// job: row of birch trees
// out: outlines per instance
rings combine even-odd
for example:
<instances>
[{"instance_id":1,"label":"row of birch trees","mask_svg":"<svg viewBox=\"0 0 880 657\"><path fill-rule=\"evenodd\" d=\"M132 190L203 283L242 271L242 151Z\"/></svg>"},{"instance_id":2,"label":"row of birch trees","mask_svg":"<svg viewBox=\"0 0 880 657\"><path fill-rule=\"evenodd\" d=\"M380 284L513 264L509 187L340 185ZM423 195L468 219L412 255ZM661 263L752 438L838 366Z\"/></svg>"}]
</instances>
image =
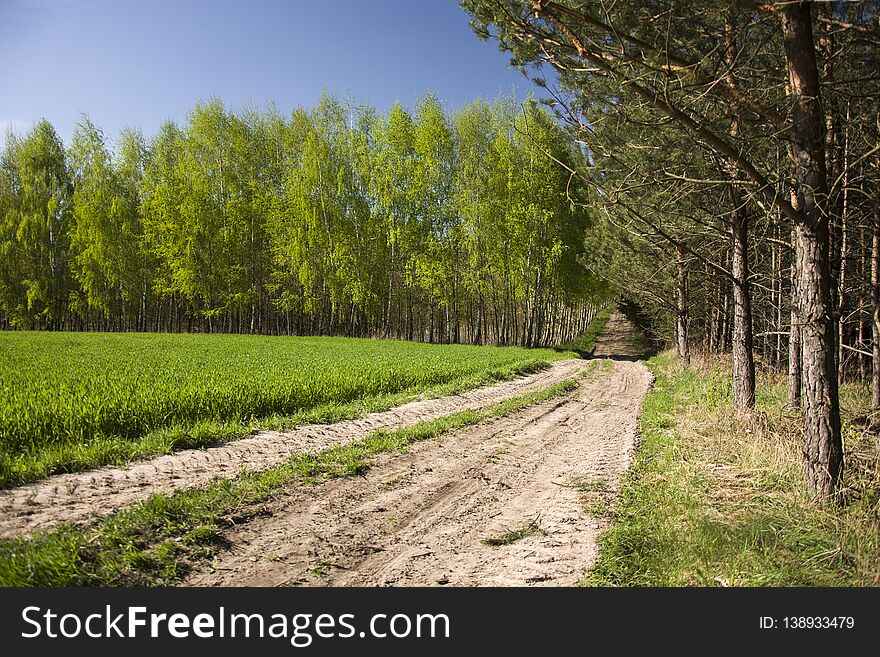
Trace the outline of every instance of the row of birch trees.
<instances>
[{"instance_id":1,"label":"row of birch trees","mask_svg":"<svg viewBox=\"0 0 880 657\"><path fill-rule=\"evenodd\" d=\"M412 113L397 102L386 113L325 94L314 108L283 116L273 109L228 111L218 99L196 105L182 125L167 121L149 142L138 130L125 129L113 141L84 116L66 148L49 122L41 121L25 135L8 134L0 160L0 323L6 327L81 330L193 331L390 337L424 341L540 345L570 341L581 332L608 292L581 265L588 220L587 187L545 154L574 167L584 156L548 112L531 101L519 106L512 100L474 101L449 114L433 94L420 99Z\"/></svg>"}]
</instances>

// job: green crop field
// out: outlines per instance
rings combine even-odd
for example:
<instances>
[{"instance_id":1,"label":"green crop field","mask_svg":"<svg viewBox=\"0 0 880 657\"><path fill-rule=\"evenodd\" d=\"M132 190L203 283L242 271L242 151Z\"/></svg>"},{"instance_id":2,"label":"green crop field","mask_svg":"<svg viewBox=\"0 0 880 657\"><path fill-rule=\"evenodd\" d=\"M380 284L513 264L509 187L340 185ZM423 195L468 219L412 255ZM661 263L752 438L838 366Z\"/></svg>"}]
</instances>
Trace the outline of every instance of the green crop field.
<instances>
[{"instance_id":1,"label":"green crop field","mask_svg":"<svg viewBox=\"0 0 880 657\"><path fill-rule=\"evenodd\" d=\"M568 354L554 350L440 345L356 339L213 335L9 332L0 334L0 486L7 487L58 473L117 463L186 447L205 446L244 435L254 426L279 428L306 421L329 421L387 407L421 392L438 393L467 388L535 369Z\"/></svg>"}]
</instances>

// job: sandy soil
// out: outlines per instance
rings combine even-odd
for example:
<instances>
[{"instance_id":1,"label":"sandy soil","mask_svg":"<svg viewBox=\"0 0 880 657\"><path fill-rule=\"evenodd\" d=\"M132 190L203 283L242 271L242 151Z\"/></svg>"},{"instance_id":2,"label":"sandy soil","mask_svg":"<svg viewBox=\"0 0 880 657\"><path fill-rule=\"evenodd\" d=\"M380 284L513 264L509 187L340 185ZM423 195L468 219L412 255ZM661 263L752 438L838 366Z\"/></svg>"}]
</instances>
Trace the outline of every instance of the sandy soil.
<instances>
[{"instance_id":1,"label":"sandy soil","mask_svg":"<svg viewBox=\"0 0 880 657\"><path fill-rule=\"evenodd\" d=\"M597 358L606 358L630 360L634 360L642 355L638 349L638 339L635 326L620 312L615 312L609 319L603 332L598 338L592 355Z\"/></svg>"},{"instance_id":2,"label":"sandy soil","mask_svg":"<svg viewBox=\"0 0 880 657\"><path fill-rule=\"evenodd\" d=\"M207 566L189 577L185 585L463 585L576 585L598 556L597 538L608 522L597 501L610 506L632 458L641 403L653 379L644 364L628 360L615 360L610 373L585 380L571 395L532 406L517 413L411 446L407 453L380 457L363 477L347 478L293 491L267 505L267 514L224 533L230 547ZM614 315L597 347L596 355L610 354L621 359L634 358L632 328L622 315ZM492 546L482 542L530 525L537 531L508 545Z\"/></svg>"},{"instance_id":3,"label":"sandy soil","mask_svg":"<svg viewBox=\"0 0 880 657\"><path fill-rule=\"evenodd\" d=\"M264 469L283 463L292 453L314 451L356 440L376 429L406 426L459 411L487 406L530 391L539 390L576 374L584 368L585 360L568 360L555 363L547 370L522 378L438 399L416 401L384 412L370 414L360 419L327 425L306 425L287 432L260 432L248 438L201 450L187 450L137 463L123 468L106 467L82 473L59 475L46 480L0 492L0 538L29 534L38 529L50 527L60 522L88 523L112 513L123 507L146 499L153 493L169 493L179 489L203 486L216 477L234 478L244 469Z\"/></svg>"}]
</instances>

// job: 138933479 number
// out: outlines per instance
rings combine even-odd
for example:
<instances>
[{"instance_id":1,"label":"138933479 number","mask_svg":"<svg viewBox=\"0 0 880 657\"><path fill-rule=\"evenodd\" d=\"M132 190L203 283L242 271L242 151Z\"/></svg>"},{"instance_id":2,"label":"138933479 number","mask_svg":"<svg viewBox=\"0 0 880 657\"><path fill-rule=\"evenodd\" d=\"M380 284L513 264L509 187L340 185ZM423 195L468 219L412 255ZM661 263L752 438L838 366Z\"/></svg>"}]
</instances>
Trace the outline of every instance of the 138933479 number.
<instances>
[{"instance_id":1,"label":"138933479 number","mask_svg":"<svg viewBox=\"0 0 880 657\"><path fill-rule=\"evenodd\" d=\"M780 627L787 629L853 629L855 624L854 618L847 616L786 616L781 619Z\"/></svg>"}]
</instances>

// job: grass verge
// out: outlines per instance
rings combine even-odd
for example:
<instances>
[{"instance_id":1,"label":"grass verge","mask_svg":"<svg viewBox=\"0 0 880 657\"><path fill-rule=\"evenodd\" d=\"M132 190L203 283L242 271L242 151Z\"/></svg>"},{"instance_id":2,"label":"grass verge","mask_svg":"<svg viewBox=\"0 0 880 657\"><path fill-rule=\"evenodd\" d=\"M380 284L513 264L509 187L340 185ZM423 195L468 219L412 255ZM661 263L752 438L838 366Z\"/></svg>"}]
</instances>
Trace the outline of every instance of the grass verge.
<instances>
[{"instance_id":1,"label":"grass verge","mask_svg":"<svg viewBox=\"0 0 880 657\"><path fill-rule=\"evenodd\" d=\"M877 436L861 430L851 420L865 412L866 391L856 385L841 388L847 465L841 506L822 505L811 500L804 493L800 415L787 407L785 381L781 375L765 375L759 380L758 409L749 416L738 416L731 407L729 371L722 362L696 359L692 370L677 371L673 354L664 353L647 361L656 377L654 389L646 398L640 423L641 439L635 461L618 500L611 529L601 537L599 561L583 583L602 586L880 586L880 485Z\"/></svg>"},{"instance_id":2,"label":"grass verge","mask_svg":"<svg viewBox=\"0 0 880 657\"><path fill-rule=\"evenodd\" d=\"M576 379L569 379L536 392L528 393L482 409L464 411L396 430L378 430L358 441L312 454L296 454L284 465L257 472L245 471L235 480L219 480L204 489L180 491L172 495L154 495L146 501L116 513L93 527L62 526L27 538L15 538L0 542L0 586L30 586L165 585L181 579L198 561L211 557L223 544L222 529L260 514L264 502L291 486L306 486L330 479L364 473L369 467L373 456L388 452L403 451L410 444L491 418L505 415L530 405L565 394L577 386Z\"/></svg>"}]
</instances>

